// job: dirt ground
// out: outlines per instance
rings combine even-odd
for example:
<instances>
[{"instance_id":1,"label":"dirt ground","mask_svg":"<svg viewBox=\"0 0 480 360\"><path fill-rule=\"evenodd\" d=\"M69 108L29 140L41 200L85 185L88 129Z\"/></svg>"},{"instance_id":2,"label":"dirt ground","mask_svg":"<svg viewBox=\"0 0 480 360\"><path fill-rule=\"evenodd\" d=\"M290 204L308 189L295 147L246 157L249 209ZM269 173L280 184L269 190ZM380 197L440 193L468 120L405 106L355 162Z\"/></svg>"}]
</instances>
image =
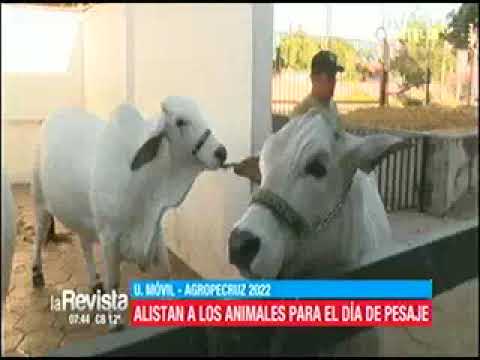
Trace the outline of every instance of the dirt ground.
<instances>
[{"instance_id":1,"label":"dirt ground","mask_svg":"<svg viewBox=\"0 0 480 360\"><path fill-rule=\"evenodd\" d=\"M374 107L356 110L344 115L342 119L346 126L357 127L404 130L405 131L468 132L476 130L478 125L476 118L477 109L472 106L459 106L454 108L450 107L434 105L429 106L397 107L392 106L387 108L378 107Z\"/></svg>"},{"instance_id":2,"label":"dirt ground","mask_svg":"<svg viewBox=\"0 0 480 360\"><path fill-rule=\"evenodd\" d=\"M72 342L84 340L107 333L107 327L94 324L88 326L74 325L69 325L67 316L50 311L50 300L52 295L59 296L61 289L75 289L88 292L86 267L79 241L75 235L56 220L56 241L48 244L43 251L43 269L45 280L45 289L36 289L32 288L31 270L33 241L35 233L35 220L33 214L32 203L28 186L14 186L13 191L18 210L17 215L17 236L9 290L6 301L5 328L5 355L10 356L43 356L51 350ZM194 272L172 253L170 259L173 278L182 279L197 279L201 277ZM141 273L135 266L123 264L121 274L121 289L128 289L128 278L160 278L153 274L149 275ZM97 266L101 265L98 248L96 250ZM103 267L97 267L98 271L103 274Z\"/></svg>"}]
</instances>

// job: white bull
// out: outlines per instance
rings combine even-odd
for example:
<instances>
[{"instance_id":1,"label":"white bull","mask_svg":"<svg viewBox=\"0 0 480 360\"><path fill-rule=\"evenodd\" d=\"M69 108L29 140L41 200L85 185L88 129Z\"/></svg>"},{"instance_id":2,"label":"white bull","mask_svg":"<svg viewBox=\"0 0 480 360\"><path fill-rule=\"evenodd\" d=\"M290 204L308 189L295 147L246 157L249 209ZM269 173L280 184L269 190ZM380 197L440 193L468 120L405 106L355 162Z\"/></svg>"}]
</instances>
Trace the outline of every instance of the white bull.
<instances>
[{"instance_id":1,"label":"white bull","mask_svg":"<svg viewBox=\"0 0 480 360\"><path fill-rule=\"evenodd\" d=\"M12 195L10 183L4 169L2 169L2 217L1 222L2 226L1 235L2 246L1 250L2 252L1 256L2 266L2 285L1 289L2 303L2 313L9 287L12 264L12 260L15 246L16 224L16 206Z\"/></svg>"},{"instance_id":2,"label":"white bull","mask_svg":"<svg viewBox=\"0 0 480 360\"><path fill-rule=\"evenodd\" d=\"M119 287L120 261L135 262L143 271L159 265L168 275L170 271L166 246L162 238L161 220L166 210L179 205L187 194L197 176L205 169L216 169L223 164L227 156L226 148L218 142L208 127L208 118L190 97L168 97L162 104L162 113L147 122L133 106L124 104L116 108L108 122L100 120L95 116L79 109L65 109L52 114L43 125L33 176L33 194L37 224L33 255L33 283L35 287L44 286L41 257L41 244L45 241L54 217L79 235L86 262L90 286L95 290L102 287L97 275L92 250L93 242L100 242L106 271L105 288L107 292Z\"/></svg>"},{"instance_id":3,"label":"white bull","mask_svg":"<svg viewBox=\"0 0 480 360\"><path fill-rule=\"evenodd\" d=\"M385 152L402 143L402 139L386 134L369 136L362 138L350 134L336 127L335 120L314 109L304 115L293 119L277 133L269 137L262 148L259 162L261 174L260 190L242 217L235 225L229 240L229 252L230 260L244 276L268 278L283 277L295 277L315 273L319 274L334 267L357 264L362 257L380 244L388 242L391 237L390 227L383 204L372 176L368 175Z\"/></svg>"},{"instance_id":4,"label":"white bull","mask_svg":"<svg viewBox=\"0 0 480 360\"><path fill-rule=\"evenodd\" d=\"M303 115L292 119L278 132L268 138L261 151L259 163L261 175L260 188L242 217L235 225L229 240L229 259L245 278L282 278L327 277L338 268L358 264L364 256L380 245L391 241L391 228L374 179L370 174L383 154L403 144L400 138L385 134L360 138L347 133L337 126L338 120L315 108ZM299 335L298 341L304 338L299 329L281 330L271 346L282 355L282 348L295 341L295 335ZM377 336L373 336L364 348L372 354L376 353Z\"/></svg>"}]
</instances>

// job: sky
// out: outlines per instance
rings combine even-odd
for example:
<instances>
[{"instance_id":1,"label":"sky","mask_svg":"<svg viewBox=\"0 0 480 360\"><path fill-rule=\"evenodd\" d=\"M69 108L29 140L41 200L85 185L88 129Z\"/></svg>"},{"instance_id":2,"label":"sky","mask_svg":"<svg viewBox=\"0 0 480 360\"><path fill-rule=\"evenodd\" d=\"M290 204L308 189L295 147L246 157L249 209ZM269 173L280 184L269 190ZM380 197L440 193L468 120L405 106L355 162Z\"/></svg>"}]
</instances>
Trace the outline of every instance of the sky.
<instances>
[{"instance_id":1,"label":"sky","mask_svg":"<svg viewBox=\"0 0 480 360\"><path fill-rule=\"evenodd\" d=\"M332 3L328 4L322 3L280 3L274 5L274 32L287 32L291 24L294 31L301 25L302 30L312 35L326 35L327 25L327 6L330 5L331 21L330 35L346 38L374 41L377 28L382 25L382 19L384 19L388 37L400 30L405 23L408 15L414 11L420 16L424 16L434 23L438 21L446 22L446 15L453 9L458 9L462 3L366 3L362 4L354 3Z\"/></svg>"}]
</instances>

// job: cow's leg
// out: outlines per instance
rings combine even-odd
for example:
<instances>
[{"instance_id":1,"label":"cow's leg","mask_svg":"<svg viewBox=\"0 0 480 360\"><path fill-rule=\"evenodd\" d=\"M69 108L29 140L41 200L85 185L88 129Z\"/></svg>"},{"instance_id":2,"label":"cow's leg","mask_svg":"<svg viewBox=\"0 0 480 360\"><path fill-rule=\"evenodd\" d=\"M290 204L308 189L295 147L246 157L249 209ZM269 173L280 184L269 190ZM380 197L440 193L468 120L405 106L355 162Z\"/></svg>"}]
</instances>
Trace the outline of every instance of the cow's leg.
<instances>
[{"instance_id":1,"label":"cow's leg","mask_svg":"<svg viewBox=\"0 0 480 360\"><path fill-rule=\"evenodd\" d=\"M37 288L44 287L45 283L44 281L43 270L41 255L41 251L42 245L46 242L49 230L53 221L53 217L44 209L38 209L35 211L36 215L36 232L33 247L33 255L32 276L33 286Z\"/></svg>"},{"instance_id":2,"label":"cow's leg","mask_svg":"<svg viewBox=\"0 0 480 360\"><path fill-rule=\"evenodd\" d=\"M53 218L50 226L48 231L47 238L46 242L53 241L51 242L55 241L55 222Z\"/></svg>"},{"instance_id":3,"label":"cow's leg","mask_svg":"<svg viewBox=\"0 0 480 360\"><path fill-rule=\"evenodd\" d=\"M159 275L160 276L166 279L170 279L171 277L171 267L169 259L168 249L164 241L162 239L160 243L159 255L160 259L159 264L160 264Z\"/></svg>"},{"instance_id":4,"label":"cow's leg","mask_svg":"<svg viewBox=\"0 0 480 360\"><path fill-rule=\"evenodd\" d=\"M119 245L115 238L106 238L104 234L101 240L102 246L105 270L105 289L106 293L112 293L114 289L118 295L120 280L120 262ZM110 331L117 331L123 329L123 321L117 322L117 324L110 323L109 326ZM109 315L110 318L117 314L110 312Z\"/></svg>"},{"instance_id":5,"label":"cow's leg","mask_svg":"<svg viewBox=\"0 0 480 360\"><path fill-rule=\"evenodd\" d=\"M97 289L103 292L103 285L99 278L99 276L96 271L96 267L93 252L93 243L87 236L80 235L81 244L84 254L87 269L88 279L88 283L92 293L96 293Z\"/></svg>"},{"instance_id":6,"label":"cow's leg","mask_svg":"<svg viewBox=\"0 0 480 360\"><path fill-rule=\"evenodd\" d=\"M36 220L36 232L33 247L32 280L34 288L39 288L44 287L45 283L43 274L41 254L41 250L42 246L46 241L54 220L52 215L47 210L44 205L44 200L37 172L35 170L32 182L32 191L34 207L34 212Z\"/></svg>"}]
</instances>

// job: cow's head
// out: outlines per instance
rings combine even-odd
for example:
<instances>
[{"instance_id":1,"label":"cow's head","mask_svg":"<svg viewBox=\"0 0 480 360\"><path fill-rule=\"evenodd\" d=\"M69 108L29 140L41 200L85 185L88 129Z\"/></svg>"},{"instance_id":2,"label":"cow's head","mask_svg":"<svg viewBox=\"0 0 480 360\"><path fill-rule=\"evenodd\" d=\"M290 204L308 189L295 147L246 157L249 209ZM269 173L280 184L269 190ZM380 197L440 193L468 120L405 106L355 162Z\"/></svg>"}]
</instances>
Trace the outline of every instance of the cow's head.
<instances>
[{"instance_id":1,"label":"cow's head","mask_svg":"<svg viewBox=\"0 0 480 360\"><path fill-rule=\"evenodd\" d=\"M358 168L368 173L373 170L379 158L391 147L401 143L401 139L388 135L374 135L362 138L346 133L338 125L338 120L330 114L324 114L316 110L311 110L306 114L297 118L293 118L278 132L268 138L263 147L260 157L260 168L262 179L259 191L241 218L235 225L229 240L229 259L245 277L270 278L291 276L294 271L301 271L306 258L310 256L320 259L326 254L335 254L335 238L323 239L318 229L328 225L329 218L342 215L336 212L349 195L349 186Z\"/></svg>"},{"instance_id":2,"label":"cow's head","mask_svg":"<svg viewBox=\"0 0 480 360\"><path fill-rule=\"evenodd\" d=\"M224 163L227 157L226 147L217 140L209 127L211 123L206 115L192 98L188 97L174 96L170 96L163 101L162 106L163 117L158 126L140 147L136 153L131 165L132 170L136 170L153 159L157 154L159 148L164 138L168 139L172 147L176 157L184 160L187 162L193 162L207 169L217 169Z\"/></svg>"}]
</instances>

